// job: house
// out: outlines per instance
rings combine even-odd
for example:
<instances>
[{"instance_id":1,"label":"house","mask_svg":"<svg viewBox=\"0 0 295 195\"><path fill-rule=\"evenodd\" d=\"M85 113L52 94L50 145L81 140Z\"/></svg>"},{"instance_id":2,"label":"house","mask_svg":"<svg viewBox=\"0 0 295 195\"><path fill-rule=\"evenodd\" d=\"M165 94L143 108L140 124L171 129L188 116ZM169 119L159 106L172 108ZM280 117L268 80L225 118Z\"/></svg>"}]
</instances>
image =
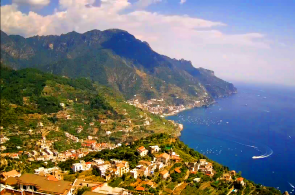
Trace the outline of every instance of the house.
<instances>
[{"instance_id":1,"label":"house","mask_svg":"<svg viewBox=\"0 0 295 195\"><path fill-rule=\"evenodd\" d=\"M188 162L188 167L191 172L195 172L198 171L198 163L196 162L190 162L189 164Z\"/></svg>"},{"instance_id":2,"label":"house","mask_svg":"<svg viewBox=\"0 0 295 195\"><path fill-rule=\"evenodd\" d=\"M204 165L207 164L206 159L200 159L199 162L200 160L200 165Z\"/></svg>"},{"instance_id":3,"label":"house","mask_svg":"<svg viewBox=\"0 0 295 195\"><path fill-rule=\"evenodd\" d=\"M0 143L3 144L10 139L6 137L2 134L0 136Z\"/></svg>"},{"instance_id":4,"label":"house","mask_svg":"<svg viewBox=\"0 0 295 195\"><path fill-rule=\"evenodd\" d=\"M146 150L144 146L142 146L138 148L137 151L138 152L140 156L144 156L148 154L148 150Z\"/></svg>"},{"instance_id":5,"label":"house","mask_svg":"<svg viewBox=\"0 0 295 195\"><path fill-rule=\"evenodd\" d=\"M157 169L160 170L164 168L165 167L163 163L161 162L156 162L155 164Z\"/></svg>"},{"instance_id":6,"label":"house","mask_svg":"<svg viewBox=\"0 0 295 195\"><path fill-rule=\"evenodd\" d=\"M48 176L52 175L53 176L57 179L59 180L63 180L63 175L61 169L59 167L55 167L49 168L39 167L41 168L35 169L35 174L42 176Z\"/></svg>"},{"instance_id":7,"label":"house","mask_svg":"<svg viewBox=\"0 0 295 195\"><path fill-rule=\"evenodd\" d=\"M230 171L231 176L235 176L236 175L236 171L235 170L231 170L233 171Z\"/></svg>"},{"instance_id":8,"label":"house","mask_svg":"<svg viewBox=\"0 0 295 195\"><path fill-rule=\"evenodd\" d=\"M97 141L95 140L85 140L82 144L83 147L86 147L91 148L96 145Z\"/></svg>"},{"instance_id":9,"label":"house","mask_svg":"<svg viewBox=\"0 0 295 195\"><path fill-rule=\"evenodd\" d=\"M240 177L238 178L236 179L238 180L236 180L238 184L242 184L240 185L245 186L244 178Z\"/></svg>"},{"instance_id":10,"label":"house","mask_svg":"<svg viewBox=\"0 0 295 195\"><path fill-rule=\"evenodd\" d=\"M8 156L10 156L10 158L15 159L19 159L19 154L17 153L12 153Z\"/></svg>"},{"instance_id":11,"label":"house","mask_svg":"<svg viewBox=\"0 0 295 195\"><path fill-rule=\"evenodd\" d=\"M106 162L102 159L95 159L93 160L96 165L100 165L105 163Z\"/></svg>"},{"instance_id":12,"label":"house","mask_svg":"<svg viewBox=\"0 0 295 195\"><path fill-rule=\"evenodd\" d=\"M176 162L180 162L181 160L181 159L178 154L174 153L176 152L171 152L171 160L175 161Z\"/></svg>"},{"instance_id":13,"label":"house","mask_svg":"<svg viewBox=\"0 0 295 195\"><path fill-rule=\"evenodd\" d=\"M111 177L111 172L113 172L108 169L112 166L111 165L109 162L105 162L101 163L99 162L98 164L94 165L94 167L93 168L97 170L100 176L106 180L107 182Z\"/></svg>"},{"instance_id":14,"label":"house","mask_svg":"<svg viewBox=\"0 0 295 195\"><path fill-rule=\"evenodd\" d=\"M157 185L156 184L150 180L146 180L148 181L144 181L140 184L145 185L147 185L153 188Z\"/></svg>"},{"instance_id":15,"label":"house","mask_svg":"<svg viewBox=\"0 0 295 195\"><path fill-rule=\"evenodd\" d=\"M82 160L81 159L80 163L74 163L72 166L72 168L73 172L84 171L89 170L91 167L91 162L86 162Z\"/></svg>"},{"instance_id":16,"label":"house","mask_svg":"<svg viewBox=\"0 0 295 195\"><path fill-rule=\"evenodd\" d=\"M135 168L131 170L130 169L130 173L133 178L137 179L138 175L139 177L138 170L139 169Z\"/></svg>"},{"instance_id":17,"label":"house","mask_svg":"<svg viewBox=\"0 0 295 195\"><path fill-rule=\"evenodd\" d=\"M162 178L162 179L166 179L170 176L168 171L166 170L164 170L160 172L160 174Z\"/></svg>"},{"instance_id":18,"label":"house","mask_svg":"<svg viewBox=\"0 0 295 195\"><path fill-rule=\"evenodd\" d=\"M125 164L121 163L120 164L116 164L116 167L118 172L118 176L120 177L124 176L122 175L129 172L129 165L126 166Z\"/></svg>"},{"instance_id":19,"label":"house","mask_svg":"<svg viewBox=\"0 0 295 195\"><path fill-rule=\"evenodd\" d=\"M156 157L157 162L161 162L166 165L167 163L168 165L168 163L170 159L170 158L169 154L165 153L164 153L160 154L160 155Z\"/></svg>"},{"instance_id":20,"label":"house","mask_svg":"<svg viewBox=\"0 0 295 195\"><path fill-rule=\"evenodd\" d=\"M230 173L223 173L222 178L221 176L221 180L223 180L227 182L229 182L233 179L232 178Z\"/></svg>"},{"instance_id":21,"label":"house","mask_svg":"<svg viewBox=\"0 0 295 195\"><path fill-rule=\"evenodd\" d=\"M116 175L120 177L122 177L122 175L129 172L129 163L126 161L122 161L114 159L111 160L112 165L113 169L114 167L116 171Z\"/></svg>"},{"instance_id":22,"label":"house","mask_svg":"<svg viewBox=\"0 0 295 195\"><path fill-rule=\"evenodd\" d=\"M200 183L201 178L196 178L194 179L193 180L193 181L198 183L199 181Z\"/></svg>"},{"instance_id":23,"label":"house","mask_svg":"<svg viewBox=\"0 0 295 195\"><path fill-rule=\"evenodd\" d=\"M20 190L25 191L25 194L40 194L40 192L48 194L65 195L72 195L73 190L72 187L72 182L64 181L60 181L56 179L53 178L55 177L45 177L34 174L29 174L27 173L22 175L22 176L18 178L18 183Z\"/></svg>"},{"instance_id":24,"label":"house","mask_svg":"<svg viewBox=\"0 0 295 195\"><path fill-rule=\"evenodd\" d=\"M158 146L156 145L154 146L149 146L150 152L150 153L154 154L152 153L157 153L162 149Z\"/></svg>"},{"instance_id":25,"label":"house","mask_svg":"<svg viewBox=\"0 0 295 195\"><path fill-rule=\"evenodd\" d=\"M5 180L11 177L20 177L21 175L22 174L16 171L17 170L13 170L8 172L3 172L1 173L1 177L4 181Z\"/></svg>"},{"instance_id":26,"label":"house","mask_svg":"<svg viewBox=\"0 0 295 195\"><path fill-rule=\"evenodd\" d=\"M78 134L79 133L82 131L83 131L83 127L81 125L76 129Z\"/></svg>"}]
</instances>

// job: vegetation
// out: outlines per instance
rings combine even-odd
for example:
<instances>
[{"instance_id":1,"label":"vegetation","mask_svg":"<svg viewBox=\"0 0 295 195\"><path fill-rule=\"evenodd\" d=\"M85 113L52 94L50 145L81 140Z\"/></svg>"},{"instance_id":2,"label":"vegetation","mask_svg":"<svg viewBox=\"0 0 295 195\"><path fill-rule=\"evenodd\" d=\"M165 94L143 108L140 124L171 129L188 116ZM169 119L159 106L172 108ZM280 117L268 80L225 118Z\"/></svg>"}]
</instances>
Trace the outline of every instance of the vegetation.
<instances>
[{"instance_id":1,"label":"vegetation","mask_svg":"<svg viewBox=\"0 0 295 195\"><path fill-rule=\"evenodd\" d=\"M161 55L152 50L149 45L137 39L132 35L125 31L119 30L113 30L99 31L93 30L83 34L75 33L70 33L60 36L37 36L26 39L19 36L9 36L1 31L1 55L4 62L11 67L19 69L26 68L33 68L59 75L65 75L72 78L78 78L82 77L110 86L119 91L128 99L133 98L136 93L138 98L145 100L152 98L164 98L171 104L182 102L189 102L201 99L204 95L213 102L213 97L226 96L236 91L235 87L231 84L215 77L213 72L202 68L196 69L189 61L172 59L166 56ZM36 77L35 81L39 87L35 90L29 90L28 93L39 93L42 88L45 85L43 77ZM12 94L22 94L15 88L11 88L5 91L5 95ZM79 79L80 85L75 85L75 87L89 87L83 83L87 80ZM21 96L13 98L15 102L22 102ZM10 55L13 53L18 54L21 49L22 57L18 55ZM53 44L53 49L49 49L49 44ZM65 45L70 40L72 42Z\"/></svg>"},{"instance_id":2,"label":"vegetation","mask_svg":"<svg viewBox=\"0 0 295 195\"><path fill-rule=\"evenodd\" d=\"M116 143L128 140L130 141L156 133L167 132L172 133L178 133L173 124L155 115L145 112L126 103L124 98L121 93L84 78L74 79L52 75L35 69L24 69L16 71L1 65L1 113L0 118L3 129L1 134L11 139L1 145L7 147L6 152L14 152L34 149L34 144L41 139L41 129L38 125L39 121L43 123L45 128L49 130L49 134L45 137L53 142L53 148L59 152L71 149L77 149L81 147L81 142L76 143L65 137L65 131L84 141L90 135L94 137L99 142L107 142ZM143 125L145 119L152 121L149 127ZM122 131L131 128L133 132ZM107 130L113 134L106 136Z\"/></svg>"}]
</instances>

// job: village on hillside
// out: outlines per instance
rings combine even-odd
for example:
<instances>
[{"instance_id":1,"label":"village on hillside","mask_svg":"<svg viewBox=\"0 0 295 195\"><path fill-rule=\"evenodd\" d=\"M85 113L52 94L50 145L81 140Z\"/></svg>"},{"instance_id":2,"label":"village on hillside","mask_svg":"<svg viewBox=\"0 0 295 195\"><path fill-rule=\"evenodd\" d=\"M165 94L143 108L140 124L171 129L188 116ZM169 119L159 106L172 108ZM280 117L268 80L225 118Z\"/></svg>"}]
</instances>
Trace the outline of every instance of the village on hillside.
<instances>
[{"instance_id":1,"label":"village on hillside","mask_svg":"<svg viewBox=\"0 0 295 195\"><path fill-rule=\"evenodd\" d=\"M149 138L130 143L124 143L120 146L113 147L97 152L84 153L79 155L69 152L71 157L65 161L57 163L51 167L46 166L43 162L44 167L38 167L31 173L21 173L17 170L1 172L1 194L50 194L71 195L75 194L94 195L109 194L120 195L143 194L193 194L197 192L205 191L211 194L222 191L226 194L249 190L255 190L256 187L251 182L247 181L234 171L230 171L214 162L209 160L202 155L186 147L185 145L168 135L155 135ZM29 155L24 153L28 161L30 159ZM126 156L122 158L111 158L123 156ZM158 145L152 145L152 143L158 143ZM135 155L128 158L127 155ZM49 151L47 155L51 155Z\"/></svg>"}]
</instances>

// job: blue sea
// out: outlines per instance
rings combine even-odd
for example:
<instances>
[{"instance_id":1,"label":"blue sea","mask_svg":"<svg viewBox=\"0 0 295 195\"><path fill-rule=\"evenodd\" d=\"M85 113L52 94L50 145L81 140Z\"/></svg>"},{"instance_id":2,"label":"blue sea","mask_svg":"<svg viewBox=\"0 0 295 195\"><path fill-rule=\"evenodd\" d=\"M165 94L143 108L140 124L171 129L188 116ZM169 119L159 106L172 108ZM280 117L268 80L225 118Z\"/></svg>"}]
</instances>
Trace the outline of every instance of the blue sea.
<instances>
[{"instance_id":1,"label":"blue sea","mask_svg":"<svg viewBox=\"0 0 295 195\"><path fill-rule=\"evenodd\" d=\"M295 89L286 87L262 85L257 85L237 84L238 93L229 97L217 100L217 103L207 108L197 108L179 113L178 115L167 117L185 125L180 139L190 147L204 154L211 159L230 168L230 170L242 171L242 176L257 183L277 188L283 192L287 191L291 194L295 194L295 189L291 187L295 185Z\"/></svg>"}]
</instances>

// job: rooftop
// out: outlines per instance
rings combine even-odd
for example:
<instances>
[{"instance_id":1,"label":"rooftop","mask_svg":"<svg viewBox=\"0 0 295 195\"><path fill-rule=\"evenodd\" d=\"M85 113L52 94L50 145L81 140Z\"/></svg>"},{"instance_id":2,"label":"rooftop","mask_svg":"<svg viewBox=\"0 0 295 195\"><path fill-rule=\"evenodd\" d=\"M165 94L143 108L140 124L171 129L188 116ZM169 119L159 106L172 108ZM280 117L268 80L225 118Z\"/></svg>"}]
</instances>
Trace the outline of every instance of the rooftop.
<instances>
[{"instance_id":1,"label":"rooftop","mask_svg":"<svg viewBox=\"0 0 295 195\"><path fill-rule=\"evenodd\" d=\"M170 157L167 153L163 153L158 156L159 158L162 157L166 159Z\"/></svg>"},{"instance_id":2,"label":"rooftop","mask_svg":"<svg viewBox=\"0 0 295 195\"><path fill-rule=\"evenodd\" d=\"M20 173L15 170L13 170L8 172L4 172L1 174L5 177L14 177L20 174Z\"/></svg>"},{"instance_id":3,"label":"rooftop","mask_svg":"<svg viewBox=\"0 0 295 195\"><path fill-rule=\"evenodd\" d=\"M19 183L21 183L27 185L35 185L38 189L38 191L52 193L62 194L66 191L70 190L72 182L64 181L55 181L49 180L45 177L33 174L29 174L27 173L18 178Z\"/></svg>"},{"instance_id":4,"label":"rooftop","mask_svg":"<svg viewBox=\"0 0 295 195\"><path fill-rule=\"evenodd\" d=\"M176 171L174 172L181 173L180 167L178 167L174 169Z\"/></svg>"},{"instance_id":5,"label":"rooftop","mask_svg":"<svg viewBox=\"0 0 295 195\"><path fill-rule=\"evenodd\" d=\"M159 173L162 175L164 175L169 172L166 170L164 170Z\"/></svg>"},{"instance_id":6,"label":"rooftop","mask_svg":"<svg viewBox=\"0 0 295 195\"><path fill-rule=\"evenodd\" d=\"M141 152L142 152L146 149L144 148L146 147L142 146L137 149L137 150Z\"/></svg>"}]
</instances>

